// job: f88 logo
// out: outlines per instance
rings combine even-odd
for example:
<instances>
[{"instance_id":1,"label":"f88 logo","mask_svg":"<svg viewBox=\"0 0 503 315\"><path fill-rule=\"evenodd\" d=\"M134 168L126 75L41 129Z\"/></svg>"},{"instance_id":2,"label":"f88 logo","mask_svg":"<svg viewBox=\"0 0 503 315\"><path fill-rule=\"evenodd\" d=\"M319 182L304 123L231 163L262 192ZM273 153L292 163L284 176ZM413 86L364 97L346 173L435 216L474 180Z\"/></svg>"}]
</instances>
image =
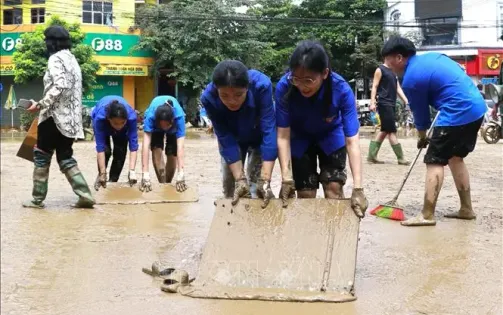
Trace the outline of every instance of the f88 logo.
<instances>
[{"instance_id":1,"label":"f88 logo","mask_svg":"<svg viewBox=\"0 0 503 315\"><path fill-rule=\"evenodd\" d=\"M96 38L92 40L91 45L93 49L97 52L104 51L102 50L111 51L121 51L123 47L122 45L122 41L120 40L115 40L107 39L109 40L104 40L101 38Z\"/></svg>"},{"instance_id":2,"label":"f88 logo","mask_svg":"<svg viewBox=\"0 0 503 315\"><path fill-rule=\"evenodd\" d=\"M14 39L10 37L6 37L2 42L2 49L6 51L7 52L14 50L15 46L18 44L22 43L22 42L21 38L17 38L15 41Z\"/></svg>"}]
</instances>

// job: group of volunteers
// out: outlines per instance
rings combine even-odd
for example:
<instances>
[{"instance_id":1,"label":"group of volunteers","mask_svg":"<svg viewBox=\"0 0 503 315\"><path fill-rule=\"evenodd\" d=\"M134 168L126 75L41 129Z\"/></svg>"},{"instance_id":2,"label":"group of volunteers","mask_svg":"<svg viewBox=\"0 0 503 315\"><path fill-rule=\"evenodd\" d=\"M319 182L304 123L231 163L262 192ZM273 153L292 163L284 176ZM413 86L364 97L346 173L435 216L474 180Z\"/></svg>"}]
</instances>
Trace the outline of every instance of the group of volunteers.
<instances>
[{"instance_id":1,"label":"group of volunteers","mask_svg":"<svg viewBox=\"0 0 503 315\"><path fill-rule=\"evenodd\" d=\"M331 69L329 56L320 43L307 40L299 43L289 60L289 70L277 83L274 94L271 79L260 71L248 69L241 61L224 60L215 67L211 82L202 93L201 102L217 138L222 162L222 182L224 196L236 204L240 198L250 198L255 186L257 198L263 199L264 208L274 196L271 187L271 178L275 162L279 158L282 180L279 196L286 208L289 198L315 198L321 183L325 198L344 199L344 186L347 180L346 161L348 157L352 176L351 205L356 214L362 218L368 206L363 187L358 115L354 95L347 81ZM456 63L444 55L433 53L417 56L414 45L408 40L394 35L386 42L383 49L384 65L377 70L372 93L383 121L382 131L370 145L368 161L377 164L377 151L387 135L401 164L408 165L396 137L394 124L388 120L393 110L385 107L396 100L396 93L378 97L376 92L394 88L405 102L410 104L419 134L418 147L429 147L425 157L427 172L423 212L403 225L435 225L434 210L443 179L444 165L451 168L461 201L461 209L450 217L475 219L471 204L469 177L463 158L474 149L477 135L486 107L475 85ZM144 116L144 134L142 148L142 174L139 180L135 172L138 147L137 114L123 97L111 95L101 99L93 110L92 117L96 143L98 175L94 185L94 189L106 188L107 181L117 182L125 162L128 145L130 153L128 179L130 186L139 183L139 189L145 193L153 190L149 173L150 151L155 172L159 183L174 183L179 192L187 190L184 173L185 114L177 100L170 96L159 96L153 99ZM92 207L94 199L72 156L72 143L75 138L82 136L81 111L81 80L80 69L67 44L68 32L58 27L50 27L46 32L46 42L50 55L48 69L44 78L45 89L43 100L34 103L30 111L41 110L38 129L38 140L35 152L33 200L24 205L30 207L42 207L47 191L48 170L54 149L61 169L67 176L79 198L78 207ZM430 140L426 138L426 131L430 126L430 105L441 112ZM114 158L107 177L107 167L110 157ZM398 85L397 76L403 76L402 89Z\"/></svg>"}]
</instances>

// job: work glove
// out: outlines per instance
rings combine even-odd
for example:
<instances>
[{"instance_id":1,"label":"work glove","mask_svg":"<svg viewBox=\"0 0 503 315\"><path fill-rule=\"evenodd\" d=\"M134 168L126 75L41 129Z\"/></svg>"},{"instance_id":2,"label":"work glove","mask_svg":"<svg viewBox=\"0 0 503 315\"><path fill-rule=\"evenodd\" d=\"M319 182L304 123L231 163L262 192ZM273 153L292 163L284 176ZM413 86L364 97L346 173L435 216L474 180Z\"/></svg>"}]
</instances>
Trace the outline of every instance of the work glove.
<instances>
[{"instance_id":1,"label":"work glove","mask_svg":"<svg viewBox=\"0 0 503 315\"><path fill-rule=\"evenodd\" d=\"M181 170L179 170L176 178L175 185L177 191L179 192L183 192L187 190L187 186L185 183L184 173L183 169Z\"/></svg>"},{"instance_id":2,"label":"work glove","mask_svg":"<svg viewBox=\"0 0 503 315\"><path fill-rule=\"evenodd\" d=\"M139 188L141 192L148 192L152 191L152 187L149 173L147 172L145 173L143 173Z\"/></svg>"},{"instance_id":3,"label":"work glove","mask_svg":"<svg viewBox=\"0 0 503 315\"><path fill-rule=\"evenodd\" d=\"M493 107L492 111L491 112L491 116L493 120L498 121L498 111L497 107ZM503 106L503 104L501 105L499 106Z\"/></svg>"},{"instance_id":4,"label":"work glove","mask_svg":"<svg viewBox=\"0 0 503 315\"><path fill-rule=\"evenodd\" d=\"M137 185L137 179L136 175L135 170L130 170L128 176L128 180L129 184L131 187L135 185L136 183Z\"/></svg>"},{"instance_id":5,"label":"work glove","mask_svg":"<svg viewBox=\"0 0 503 315\"><path fill-rule=\"evenodd\" d=\"M360 218L363 218L368 207L368 202L364 194L363 188L354 188L352 192L351 199L351 206L356 215Z\"/></svg>"},{"instance_id":6,"label":"work glove","mask_svg":"<svg viewBox=\"0 0 503 315\"><path fill-rule=\"evenodd\" d=\"M266 208L270 201L270 200L275 198L270 185L270 180L259 179L257 182L257 197L263 200L262 208Z\"/></svg>"},{"instance_id":7,"label":"work glove","mask_svg":"<svg viewBox=\"0 0 503 315\"><path fill-rule=\"evenodd\" d=\"M101 187L106 188L107 177L107 173L106 172L104 173L99 173L94 184L94 187L97 192L100 188Z\"/></svg>"},{"instance_id":8,"label":"work glove","mask_svg":"<svg viewBox=\"0 0 503 315\"><path fill-rule=\"evenodd\" d=\"M295 182L292 180L283 180L279 195L282 200L283 208L286 208L287 206L288 199L294 198L295 196Z\"/></svg>"},{"instance_id":9,"label":"work glove","mask_svg":"<svg viewBox=\"0 0 503 315\"><path fill-rule=\"evenodd\" d=\"M235 181L235 187L233 199L231 203L233 206L237 204L240 198L251 198L251 194L249 185L246 178L244 176L239 179Z\"/></svg>"},{"instance_id":10,"label":"work glove","mask_svg":"<svg viewBox=\"0 0 503 315\"><path fill-rule=\"evenodd\" d=\"M427 148L427 147L429 144L429 139L425 137L419 137L417 143L417 147L418 149L422 149Z\"/></svg>"}]
</instances>

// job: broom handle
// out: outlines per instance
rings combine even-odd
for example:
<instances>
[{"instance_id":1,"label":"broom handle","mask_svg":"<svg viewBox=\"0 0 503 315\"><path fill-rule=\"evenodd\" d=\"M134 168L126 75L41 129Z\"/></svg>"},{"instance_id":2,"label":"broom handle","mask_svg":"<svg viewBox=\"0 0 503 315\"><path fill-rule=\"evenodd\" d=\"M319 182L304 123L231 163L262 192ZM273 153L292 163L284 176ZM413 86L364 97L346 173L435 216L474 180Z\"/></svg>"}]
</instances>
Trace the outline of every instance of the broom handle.
<instances>
[{"instance_id":1,"label":"broom handle","mask_svg":"<svg viewBox=\"0 0 503 315\"><path fill-rule=\"evenodd\" d=\"M420 148L417 153L406 174L397 193L393 199L392 203L396 202L409 176L423 149L424 148ZM438 117L440 112L438 111L427 133L426 137L429 139L431 136L433 129Z\"/></svg>"}]
</instances>

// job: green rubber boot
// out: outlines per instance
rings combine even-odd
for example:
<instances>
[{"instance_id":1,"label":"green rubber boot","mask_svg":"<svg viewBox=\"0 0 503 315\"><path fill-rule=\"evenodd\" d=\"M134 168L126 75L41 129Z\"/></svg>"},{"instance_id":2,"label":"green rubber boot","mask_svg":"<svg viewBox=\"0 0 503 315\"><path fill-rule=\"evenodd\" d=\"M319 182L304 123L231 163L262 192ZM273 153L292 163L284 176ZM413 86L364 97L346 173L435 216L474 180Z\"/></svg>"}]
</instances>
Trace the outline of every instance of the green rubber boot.
<instances>
[{"instance_id":1,"label":"green rubber boot","mask_svg":"<svg viewBox=\"0 0 503 315\"><path fill-rule=\"evenodd\" d=\"M392 145L392 148L397 158L399 166L400 165L410 165L410 161L405 160L401 144L395 144L397 145Z\"/></svg>"},{"instance_id":2,"label":"green rubber boot","mask_svg":"<svg viewBox=\"0 0 503 315\"><path fill-rule=\"evenodd\" d=\"M33 200L23 203L23 207L41 209L45 207L43 202L47 195L48 190L48 186L49 167L35 167L33 174L33 187L32 194Z\"/></svg>"},{"instance_id":3,"label":"green rubber boot","mask_svg":"<svg viewBox=\"0 0 503 315\"><path fill-rule=\"evenodd\" d=\"M93 197L86 181L84 177L80 171L77 165L75 165L63 171L72 188L75 193L79 198L78 202L73 206L76 208L93 208L95 201Z\"/></svg>"},{"instance_id":4,"label":"green rubber boot","mask_svg":"<svg viewBox=\"0 0 503 315\"><path fill-rule=\"evenodd\" d=\"M372 141L371 141L369 146L369 150L367 160L369 163L378 164L382 164L385 163L377 159L377 156L379 151L382 144L382 142Z\"/></svg>"}]
</instances>

